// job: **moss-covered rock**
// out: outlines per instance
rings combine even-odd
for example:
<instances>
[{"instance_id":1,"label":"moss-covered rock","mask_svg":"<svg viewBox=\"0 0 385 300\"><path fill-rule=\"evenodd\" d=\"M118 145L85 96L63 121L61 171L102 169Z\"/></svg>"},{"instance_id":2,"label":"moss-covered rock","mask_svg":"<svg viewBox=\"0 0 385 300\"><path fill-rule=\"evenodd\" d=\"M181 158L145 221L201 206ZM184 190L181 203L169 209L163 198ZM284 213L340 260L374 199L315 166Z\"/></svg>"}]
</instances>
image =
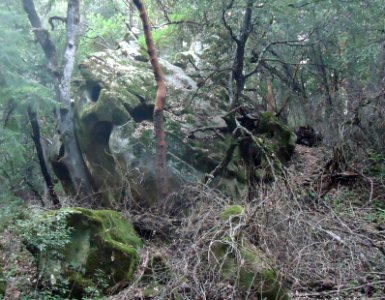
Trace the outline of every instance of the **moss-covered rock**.
<instances>
[{"instance_id":1,"label":"moss-covered rock","mask_svg":"<svg viewBox=\"0 0 385 300\"><path fill-rule=\"evenodd\" d=\"M80 147L95 184L104 198L103 207L112 207L122 201L121 197L127 197L133 206L148 207L157 204L154 155L155 150L152 117L156 88L150 62L142 58L136 40L120 43L119 48L91 54L79 65L81 76L74 85L75 94L74 98L75 128ZM210 90L209 95L200 93L193 72L189 68L185 70L160 58L160 63L164 72L167 88L167 98L165 112L165 122L167 133L168 166L171 192L176 190L185 182L200 181L220 164L232 144L238 144L229 162L219 176L211 181L214 186L233 196L239 196L252 177L258 183L260 176L247 167L251 165L263 169L263 154L285 164L293 154L295 143L295 134L278 118L274 114L267 112L260 113L257 119L250 119L253 123L251 129L240 121L263 145L257 145L247 133L234 139L233 135L236 125L236 118L241 117L238 112L229 115L223 99L227 97L227 90L218 82L214 91ZM182 58L188 61L194 60L199 61L199 57L192 51L176 55L175 59ZM268 178L269 174L265 175L260 171L262 178ZM246 157L253 153L258 153L253 157ZM271 166L266 161L265 166Z\"/></svg>"},{"instance_id":2,"label":"moss-covered rock","mask_svg":"<svg viewBox=\"0 0 385 300\"><path fill-rule=\"evenodd\" d=\"M243 206L239 205L230 205L232 206L229 206L222 212L221 216L221 220L225 221L230 220L231 220L234 218L238 218L244 215L245 214L245 210Z\"/></svg>"},{"instance_id":3,"label":"moss-covered rock","mask_svg":"<svg viewBox=\"0 0 385 300\"><path fill-rule=\"evenodd\" d=\"M85 289L98 289L104 291L108 288L123 282L129 282L133 274L139 258L138 252L142 244L133 227L119 212L108 210L93 210L81 208L67 208L47 213L47 219L58 218L64 218L70 231L69 240L64 246L52 248L48 247L41 250L35 244L33 254L37 259L38 269L44 279L53 285L59 281L68 282L72 297L81 298L84 293Z\"/></svg>"},{"instance_id":4,"label":"moss-covered rock","mask_svg":"<svg viewBox=\"0 0 385 300\"><path fill-rule=\"evenodd\" d=\"M6 291L6 289L7 283L1 267L0 268L0 299L2 299Z\"/></svg>"},{"instance_id":5,"label":"moss-covered rock","mask_svg":"<svg viewBox=\"0 0 385 300\"><path fill-rule=\"evenodd\" d=\"M280 281L275 271L267 265L263 254L250 244L246 243L243 245L237 245L236 250L228 241L224 240L222 241L216 241L211 248L211 252L213 255L213 259L211 263L215 264L221 274L226 280L230 280L233 284L237 285L241 291L249 294L249 299L285 300L289 299L287 292Z\"/></svg>"},{"instance_id":6,"label":"moss-covered rock","mask_svg":"<svg viewBox=\"0 0 385 300\"><path fill-rule=\"evenodd\" d=\"M287 292L274 270L269 264L266 257L263 252L250 243L240 230L241 226L236 226L236 223L241 224L245 211L244 207L240 205L232 205L224 209L220 216L223 222L231 222L233 229L229 235L224 234L221 238L217 238L210 246L209 261L218 272L225 279L231 281L232 284L237 286L250 299L285 300L289 299ZM233 230L238 227L238 231Z\"/></svg>"},{"instance_id":7,"label":"moss-covered rock","mask_svg":"<svg viewBox=\"0 0 385 300\"><path fill-rule=\"evenodd\" d=\"M150 150L146 147L147 137L146 131L150 132L151 141L153 141L153 128L152 121L156 86L150 62L141 58L139 47L134 41L120 43L119 48L114 50L107 50L89 55L79 66L82 77L73 83L75 92L74 99L75 130L77 135L80 147L94 182L101 192L103 200L102 207L112 207L121 200L122 195L128 195L132 203L137 203L142 207L147 207L156 203L157 199L156 187L154 177L154 163L153 158L154 144ZM168 90L167 106L170 112L175 106L181 107L179 99L183 98L197 88L196 83L181 69L161 58L160 62L164 72ZM169 171L172 183L178 182L176 175Z\"/></svg>"}]
</instances>

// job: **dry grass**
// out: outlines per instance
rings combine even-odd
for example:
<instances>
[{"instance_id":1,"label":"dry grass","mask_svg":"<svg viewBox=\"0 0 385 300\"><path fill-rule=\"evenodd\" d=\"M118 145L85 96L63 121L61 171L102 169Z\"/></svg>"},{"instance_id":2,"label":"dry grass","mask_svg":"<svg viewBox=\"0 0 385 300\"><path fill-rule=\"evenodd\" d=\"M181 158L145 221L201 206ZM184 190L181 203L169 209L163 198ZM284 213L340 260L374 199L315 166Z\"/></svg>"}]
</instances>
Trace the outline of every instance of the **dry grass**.
<instances>
[{"instance_id":1,"label":"dry grass","mask_svg":"<svg viewBox=\"0 0 385 300\"><path fill-rule=\"evenodd\" d=\"M355 298L378 299L385 297L385 227L377 226L367 218L373 212L368 205L357 206L356 200L358 196L354 191L339 187L331 191L330 196L323 199L308 185L309 173L315 170L302 170L302 176L298 176L298 170L294 167L285 172L285 176L276 179L275 184L260 186L256 197L251 201L227 198L219 192L200 185L186 187L165 203L163 208L152 211L143 212L139 211L127 213L148 239L142 254L142 260L133 284L109 300L126 299L256 299L252 293L242 292L237 285L237 280L224 280L219 274L220 265L215 267L210 262L211 245L225 236L235 237L229 241L234 256L239 249L239 242L236 238L240 232L250 242L265 253L268 264L274 268L289 288L293 299L351 299ZM245 216L239 219L236 224L221 221L219 217L226 206L233 203L242 204L246 210ZM158 290L145 294L148 282L158 282ZM159 260L154 268L154 254ZM174 297L176 290L181 298Z\"/></svg>"}]
</instances>

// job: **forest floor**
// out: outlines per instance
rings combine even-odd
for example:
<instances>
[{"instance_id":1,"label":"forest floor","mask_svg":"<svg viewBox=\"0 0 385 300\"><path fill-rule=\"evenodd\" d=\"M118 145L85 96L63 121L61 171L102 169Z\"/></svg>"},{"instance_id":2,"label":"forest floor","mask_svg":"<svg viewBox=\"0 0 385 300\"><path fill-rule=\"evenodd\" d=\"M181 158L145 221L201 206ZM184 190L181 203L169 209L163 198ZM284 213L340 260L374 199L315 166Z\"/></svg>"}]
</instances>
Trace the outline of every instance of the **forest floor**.
<instances>
[{"instance_id":1,"label":"forest floor","mask_svg":"<svg viewBox=\"0 0 385 300\"><path fill-rule=\"evenodd\" d=\"M266 254L285 283L291 288L291 299L385 299L385 187L381 180L358 174L352 171L332 171L333 154L321 147L310 148L305 146L297 145L295 155L289 168L271 185L262 185L254 201L241 203L246 207L246 218L238 224L244 236ZM211 250L207 246L229 229L222 226L213 216L219 215L225 206L235 202L221 198L220 194L201 188L199 192L190 187L186 189L187 199L195 199L195 211L190 215L172 219L165 218L165 213L151 215L138 213L133 219L139 220L140 225L159 232L149 239L145 253L156 250L171 261L174 277L165 283L164 300L173 290L187 290L185 299L246 299L244 294L237 294L231 284L210 276L210 270L200 262L200 257ZM137 280L128 288L109 300L132 299L153 299L145 297L146 287L140 284L143 274L148 267L148 257L144 255L141 272L137 273ZM167 236L170 243L163 243ZM211 232L211 228L216 228L216 232Z\"/></svg>"},{"instance_id":2,"label":"forest floor","mask_svg":"<svg viewBox=\"0 0 385 300\"><path fill-rule=\"evenodd\" d=\"M321 147L310 148L298 145L290 167L273 184L261 186L254 201L242 201L247 216L238 223L243 235L264 253L289 288L292 299L385 299L385 184L379 179L360 175L336 180L324 170L333 155ZM176 201L180 207L166 204L162 209L151 211L124 212L138 227L147 228L147 234L142 232L146 241L141 257L141 261L133 282L110 300L129 299L169 299L174 290L183 291L187 299L245 299L233 285L215 276L201 260L202 255L209 251L208 245L219 235L226 235L230 229L219 224L218 217L223 208L235 202L215 191L199 186L188 186L177 195L177 199L189 199L188 215L182 213L187 207ZM21 295L36 295L37 285L36 269L31 256L11 227L0 234L0 263L9 282L5 299L40 299ZM154 270L153 261L149 260L149 253L157 253L161 266L165 260L171 272L164 276ZM162 284L149 290L142 280L145 275ZM163 296L154 297L160 290Z\"/></svg>"}]
</instances>

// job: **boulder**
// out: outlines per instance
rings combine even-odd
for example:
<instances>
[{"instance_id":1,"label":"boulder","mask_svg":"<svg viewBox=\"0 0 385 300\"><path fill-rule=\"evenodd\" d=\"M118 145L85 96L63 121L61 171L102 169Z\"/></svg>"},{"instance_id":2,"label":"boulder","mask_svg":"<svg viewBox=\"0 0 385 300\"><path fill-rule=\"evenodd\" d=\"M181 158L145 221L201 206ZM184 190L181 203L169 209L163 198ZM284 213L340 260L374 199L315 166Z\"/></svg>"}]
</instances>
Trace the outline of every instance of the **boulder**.
<instances>
[{"instance_id":1,"label":"boulder","mask_svg":"<svg viewBox=\"0 0 385 300\"><path fill-rule=\"evenodd\" d=\"M119 49L95 53L91 55L79 65L82 77L73 83L76 89L74 106L75 120L75 128L81 150L83 154L92 177L95 183L103 193L104 202L101 206L110 207L121 200L122 195L127 196L140 206L149 207L157 201L154 168L154 156L155 146L153 140L153 126L152 121L156 86L150 62L139 58L140 54L139 48L133 43L121 43ZM164 72L168 90L166 121L170 126L175 125L171 132L180 131L183 122L174 122L177 117L173 111L180 109L180 105L176 101L193 92L197 87L195 82L178 67L171 64L165 60L160 60ZM182 176L173 172L174 168L170 164L169 169L171 188L180 186ZM126 179L126 185L122 179Z\"/></svg>"},{"instance_id":2,"label":"boulder","mask_svg":"<svg viewBox=\"0 0 385 300\"><path fill-rule=\"evenodd\" d=\"M242 231L232 231L232 236L222 236L211 243L210 250L209 261L225 280L229 280L231 284L236 286L244 293L248 295L248 299L286 300L290 299L289 298L287 291L281 282L275 271L270 265L263 252L258 249L242 234ZM221 217L222 222L231 224L231 228L241 228L238 226L245 218L245 210L243 206L239 205L233 205L228 207L222 212Z\"/></svg>"},{"instance_id":3,"label":"boulder","mask_svg":"<svg viewBox=\"0 0 385 300\"><path fill-rule=\"evenodd\" d=\"M156 88L150 62L143 59L138 46L132 41L121 43L118 49L95 53L87 57L79 66L82 77L72 83L75 88L74 100L75 128L80 147L93 180L103 197L102 207L115 207L121 203L124 197L131 206L146 207L157 205L157 192L155 176L155 148L152 118ZM226 119L227 111L223 111L226 94L210 91L209 96L200 94L194 74L189 75L182 69L164 59L160 59L167 86L167 98L165 112L165 125L167 132L168 168L170 192L176 191L184 183L201 181L220 164L234 141L233 135L235 120L240 114L232 114ZM283 162L287 162L294 151L295 135L288 127L273 114L266 112L261 112L256 120L239 120L246 128L252 124L251 132L265 145L263 149L256 149L256 145L250 138L244 137L232 158L218 178L213 179L213 184L227 193L238 195L250 176L244 166L250 164L258 168L264 157L244 157L251 153L273 155ZM219 84L218 89L224 89Z\"/></svg>"},{"instance_id":4,"label":"boulder","mask_svg":"<svg viewBox=\"0 0 385 300\"><path fill-rule=\"evenodd\" d=\"M284 300L288 300L289 298L287 291L283 286L274 270L265 263L264 255L255 247L247 243L238 247L237 249L232 249L231 243L225 240L223 241L215 241L211 247L212 255L212 259L211 263L215 265L215 268L219 268L221 276L239 288L243 293L249 293L249 299Z\"/></svg>"},{"instance_id":5,"label":"boulder","mask_svg":"<svg viewBox=\"0 0 385 300\"><path fill-rule=\"evenodd\" d=\"M97 289L103 292L112 287L128 283L132 277L139 259L139 254L142 244L133 227L124 217L121 213L110 210L93 210L81 208L66 208L46 213L42 220L34 231L37 235L36 239L32 238L27 241L27 247L35 257L40 275L45 283L52 286L53 291L59 282L68 282L67 291L75 298L81 298L87 289ZM38 241L38 235L45 229L38 226L49 226L51 232L55 232L55 226L61 226L63 220L69 233L61 245L59 241L43 246L29 241Z\"/></svg>"}]
</instances>

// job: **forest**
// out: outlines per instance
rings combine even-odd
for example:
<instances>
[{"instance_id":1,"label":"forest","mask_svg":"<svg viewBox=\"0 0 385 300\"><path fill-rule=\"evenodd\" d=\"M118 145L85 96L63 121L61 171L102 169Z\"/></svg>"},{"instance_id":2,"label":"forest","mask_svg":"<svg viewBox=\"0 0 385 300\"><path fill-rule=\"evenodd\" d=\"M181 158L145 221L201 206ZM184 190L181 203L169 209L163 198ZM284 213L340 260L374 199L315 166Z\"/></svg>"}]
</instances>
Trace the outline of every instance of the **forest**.
<instances>
[{"instance_id":1,"label":"forest","mask_svg":"<svg viewBox=\"0 0 385 300\"><path fill-rule=\"evenodd\" d=\"M64 300L68 299L121 300L232 300L385 299L385 0L74 0L0 0L0 300Z\"/></svg>"}]
</instances>

